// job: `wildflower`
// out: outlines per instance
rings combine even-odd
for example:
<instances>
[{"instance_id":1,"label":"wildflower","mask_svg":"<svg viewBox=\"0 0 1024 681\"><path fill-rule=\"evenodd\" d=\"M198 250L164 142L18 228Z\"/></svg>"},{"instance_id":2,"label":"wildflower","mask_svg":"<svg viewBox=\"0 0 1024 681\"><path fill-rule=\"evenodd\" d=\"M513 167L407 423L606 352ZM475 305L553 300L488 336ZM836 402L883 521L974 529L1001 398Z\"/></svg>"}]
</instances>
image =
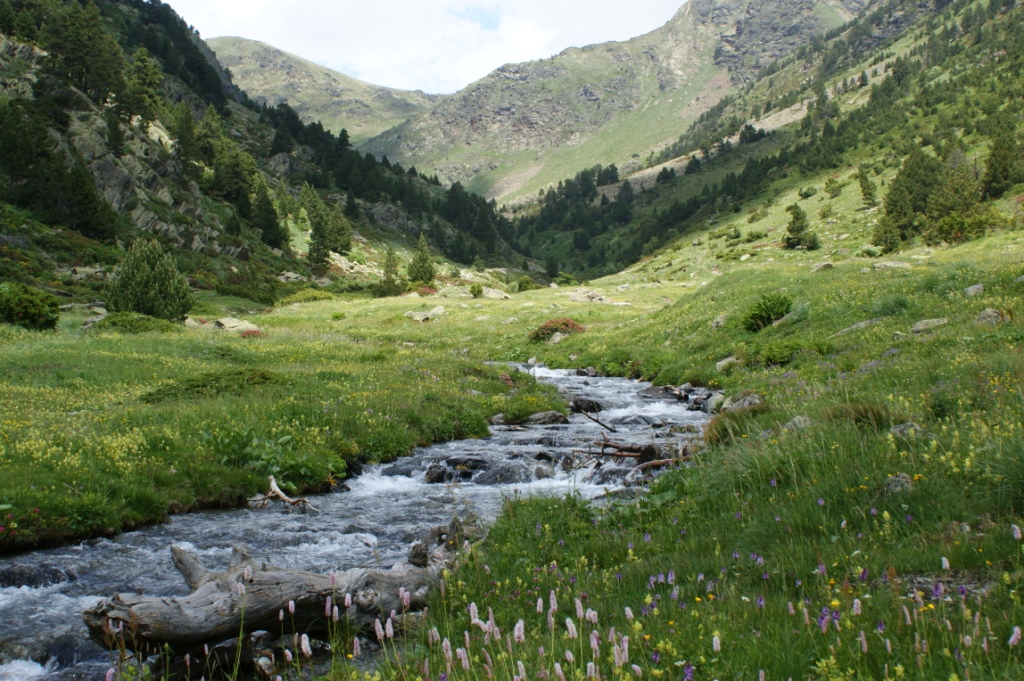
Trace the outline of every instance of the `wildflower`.
<instances>
[{"instance_id":1,"label":"wildflower","mask_svg":"<svg viewBox=\"0 0 1024 681\"><path fill-rule=\"evenodd\" d=\"M667 578L667 583L672 586L675 582L675 575L674 571L670 570L668 573Z\"/></svg>"},{"instance_id":2,"label":"wildflower","mask_svg":"<svg viewBox=\"0 0 1024 681\"><path fill-rule=\"evenodd\" d=\"M825 504L825 502L823 498L818 498L817 503L820 506L824 506Z\"/></svg>"},{"instance_id":3,"label":"wildflower","mask_svg":"<svg viewBox=\"0 0 1024 681\"><path fill-rule=\"evenodd\" d=\"M597 612L589 608L586 610L585 617L586 621L594 625L598 625L598 616Z\"/></svg>"},{"instance_id":4,"label":"wildflower","mask_svg":"<svg viewBox=\"0 0 1024 681\"><path fill-rule=\"evenodd\" d=\"M599 655L600 651L600 641L599 636L596 630L592 632L590 638L590 645L593 652L595 658Z\"/></svg>"},{"instance_id":5,"label":"wildflower","mask_svg":"<svg viewBox=\"0 0 1024 681\"><path fill-rule=\"evenodd\" d=\"M327 596L325 600L325 617L330 617L332 612L332 600L330 596Z\"/></svg>"},{"instance_id":6,"label":"wildflower","mask_svg":"<svg viewBox=\"0 0 1024 681\"><path fill-rule=\"evenodd\" d=\"M651 655L650 660L651 658L652 662L656 664L660 662L660 657L659 653L655 651Z\"/></svg>"},{"instance_id":7,"label":"wildflower","mask_svg":"<svg viewBox=\"0 0 1024 681\"><path fill-rule=\"evenodd\" d=\"M574 662L574 657L571 651L566 649L565 653L565 657L568 664L573 664Z\"/></svg>"},{"instance_id":8,"label":"wildflower","mask_svg":"<svg viewBox=\"0 0 1024 681\"><path fill-rule=\"evenodd\" d=\"M279 611L279 621L283 621L284 617L284 611L285 610L281 609Z\"/></svg>"},{"instance_id":9,"label":"wildflower","mask_svg":"<svg viewBox=\"0 0 1024 681\"><path fill-rule=\"evenodd\" d=\"M575 598L574 601L577 619L584 619L584 612L581 600L579 598Z\"/></svg>"},{"instance_id":10,"label":"wildflower","mask_svg":"<svg viewBox=\"0 0 1024 681\"><path fill-rule=\"evenodd\" d=\"M941 563L942 569L947 571L950 570L950 564L947 558L946 557L942 557L941 559Z\"/></svg>"},{"instance_id":11,"label":"wildflower","mask_svg":"<svg viewBox=\"0 0 1024 681\"><path fill-rule=\"evenodd\" d=\"M332 619L335 623L339 621L340 615L339 608L335 605L332 610Z\"/></svg>"},{"instance_id":12,"label":"wildflower","mask_svg":"<svg viewBox=\"0 0 1024 681\"><path fill-rule=\"evenodd\" d=\"M351 594L346 592L344 601L344 605L346 609L351 607L352 605L352 601Z\"/></svg>"},{"instance_id":13,"label":"wildflower","mask_svg":"<svg viewBox=\"0 0 1024 681\"><path fill-rule=\"evenodd\" d=\"M566 618L565 622L567 627L568 637L571 639L575 639L578 637L578 633L574 624L571 618Z\"/></svg>"},{"instance_id":14,"label":"wildflower","mask_svg":"<svg viewBox=\"0 0 1024 681\"><path fill-rule=\"evenodd\" d=\"M452 654L450 642L446 636L442 643L442 652L446 662L450 664L452 660Z\"/></svg>"},{"instance_id":15,"label":"wildflower","mask_svg":"<svg viewBox=\"0 0 1024 681\"><path fill-rule=\"evenodd\" d=\"M287 663L291 663L293 661L293 657L291 652L289 649L285 648L284 653L285 659Z\"/></svg>"},{"instance_id":16,"label":"wildflower","mask_svg":"<svg viewBox=\"0 0 1024 681\"><path fill-rule=\"evenodd\" d=\"M514 628L513 635L514 642L521 643L525 642L525 625L524 620L520 619L516 624Z\"/></svg>"},{"instance_id":17,"label":"wildflower","mask_svg":"<svg viewBox=\"0 0 1024 681\"><path fill-rule=\"evenodd\" d=\"M394 637L394 631L392 621L393 620L389 617L386 622L385 627L385 633L386 637L390 639Z\"/></svg>"},{"instance_id":18,"label":"wildflower","mask_svg":"<svg viewBox=\"0 0 1024 681\"><path fill-rule=\"evenodd\" d=\"M587 678L597 679L596 668L593 662L588 662L587 667Z\"/></svg>"},{"instance_id":19,"label":"wildflower","mask_svg":"<svg viewBox=\"0 0 1024 681\"><path fill-rule=\"evenodd\" d=\"M245 568L243 573L245 581L252 581L252 567L247 565Z\"/></svg>"},{"instance_id":20,"label":"wildflower","mask_svg":"<svg viewBox=\"0 0 1024 681\"><path fill-rule=\"evenodd\" d=\"M776 478L771 478L770 481L770 486L774 488L775 487L777 487L777 482Z\"/></svg>"},{"instance_id":21,"label":"wildflower","mask_svg":"<svg viewBox=\"0 0 1024 681\"><path fill-rule=\"evenodd\" d=\"M113 681L115 677L115 673L116 673L114 668L110 668L106 673L105 677L105 681Z\"/></svg>"},{"instance_id":22,"label":"wildflower","mask_svg":"<svg viewBox=\"0 0 1024 681\"><path fill-rule=\"evenodd\" d=\"M1012 536L1015 540L1020 541L1024 536L1020 527L1015 524L1011 525Z\"/></svg>"},{"instance_id":23,"label":"wildflower","mask_svg":"<svg viewBox=\"0 0 1024 681\"><path fill-rule=\"evenodd\" d=\"M817 573L821 575L826 575L827 571L826 567L823 563L819 563L817 569Z\"/></svg>"},{"instance_id":24,"label":"wildflower","mask_svg":"<svg viewBox=\"0 0 1024 681\"><path fill-rule=\"evenodd\" d=\"M466 650L470 649L471 645L471 641L470 637L469 632L464 630L464 643Z\"/></svg>"},{"instance_id":25,"label":"wildflower","mask_svg":"<svg viewBox=\"0 0 1024 681\"><path fill-rule=\"evenodd\" d=\"M382 641L384 638L384 631L379 618L375 619L374 626L376 636L379 641Z\"/></svg>"},{"instance_id":26,"label":"wildflower","mask_svg":"<svg viewBox=\"0 0 1024 681\"><path fill-rule=\"evenodd\" d=\"M719 653L721 650L721 643L719 635L714 635L712 641L712 648L715 653Z\"/></svg>"},{"instance_id":27,"label":"wildflower","mask_svg":"<svg viewBox=\"0 0 1024 681\"><path fill-rule=\"evenodd\" d=\"M475 602L471 602L468 607L468 610L471 620L475 620L479 619L479 614L477 606Z\"/></svg>"},{"instance_id":28,"label":"wildflower","mask_svg":"<svg viewBox=\"0 0 1024 681\"><path fill-rule=\"evenodd\" d=\"M867 654L868 650L867 640L865 632L861 629L860 634L861 649L863 654Z\"/></svg>"},{"instance_id":29,"label":"wildflower","mask_svg":"<svg viewBox=\"0 0 1024 681\"><path fill-rule=\"evenodd\" d=\"M544 613L543 612L543 599L538 597L536 605L536 610L538 614Z\"/></svg>"},{"instance_id":30,"label":"wildflower","mask_svg":"<svg viewBox=\"0 0 1024 681\"><path fill-rule=\"evenodd\" d=\"M624 609L626 619L631 622L634 618L633 612L632 612L630 607L626 606Z\"/></svg>"},{"instance_id":31,"label":"wildflower","mask_svg":"<svg viewBox=\"0 0 1024 681\"><path fill-rule=\"evenodd\" d=\"M237 591L240 597L245 595L245 587L243 582L238 582L236 585Z\"/></svg>"},{"instance_id":32,"label":"wildflower","mask_svg":"<svg viewBox=\"0 0 1024 681\"><path fill-rule=\"evenodd\" d=\"M651 537L650 533L645 533L643 538L645 542L649 542L651 541Z\"/></svg>"},{"instance_id":33,"label":"wildflower","mask_svg":"<svg viewBox=\"0 0 1024 681\"><path fill-rule=\"evenodd\" d=\"M307 634L302 634L300 647L302 652L306 657L312 657L312 652L308 636Z\"/></svg>"},{"instance_id":34,"label":"wildflower","mask_svg":"<svg viewBox=\"0 0 1024 681\"><path fill-rule=\"evenodd\" d=\"M631 668L637 678L641 678L642 674L642 670L638 665L634 664L631 667Z\"/></svg>"},{"instance_id":35,"label":"wildflower","mask_svg":"<svg viewBox=\"0 0 1024 681\"><path fill-rule=\"evenodd\" d=\"M1014 647L1020 643L1022 636L1021 630L1019 626L1015 626L1013 629L1012 634L1008 642L1011 647Z\"/></svg>"},{"instance_id":36,"label":"wildflower","mask_svg":"<svg viewBox=\"0 0 1024 681\"><path fill-rule=\"evenodd\" d=\"M558 611L558 608L556 596L554 590L551 590L549 593L550 610L554 613Z\"/></svg>"},{"instance_id":37,"label":"wildflower","mask_svg":"<svg viewBox=\"0 0 1024 681\"><path fill-rule=\"evenodd\" d=\"M868 579L869 573L868 569L864 567L859 574L859 577L860 581L865 581Z\"/></svg>"},{"instance_id":38,"label":"wildflower","mask_svg":"<svg viewBox=\"0 0 1024 681\"><path fill-rule=\"evenodd\" d=\"M861 613L861 601L858 599L854 599L852 607L852 614L858 617Z\"/></svg>"},{"instance_id":39,"label":"wildflower","mask_svg":"<svg viewBox=\"0 0 1024 681\"><path fill-rule=\"evenodd\" d=\"M295 611L295 604L294 600L289 600L288 605L288 613L294 615Z\"/></svg>"},{"instance_id":40,"label":"wildflower","mask_svg":"<svg viewBox=\"0 0 1024 681\"><path fill-rule=\"evenodd\" d=\"M406 590L402 595L403 609L409 609L411 604L411 594Z\"/></svg>"},{"instance_id":41,"label":"wildflower","mask_svg":"<svg viewBox=\"0 0 1024 681\"><path fill-rule=\"evenodd\" d=\"M556 662L554 665L554 673L558 681L566 681L566 678L563 672L560 664Z\"/></svg>"},{"instance_id":42,"label":"wildflower","mask_svg":"<svg viewBox=\"0 0 1024 681\"><path fill-rule=\"evenodd\" d=\"M621 653L621 648L617 645L613 645L613 663L616 668L621 668L624 663Z\"/></svg>"},{"instance_id":43,"label":"wildflower","mask_svg":"<svg viewBox=\"0 0 1024 681\"><path fill-rule=\"evenodd\" d=\"M525 667L522 661L518 661L517 666L519 673L520 677L525 681L526 677L526 672Z\"/></svg>"},{"instance_id":44,"label":"wildflower","mask_svg":"<svg viewBox=\"0 0 1024 681\"><path fill-rule=\"evenodd\" d=\"M787 603L787 606L790 616L795 616L795 609L793 604L791 601Z\"/></svg>"}]
</instances>

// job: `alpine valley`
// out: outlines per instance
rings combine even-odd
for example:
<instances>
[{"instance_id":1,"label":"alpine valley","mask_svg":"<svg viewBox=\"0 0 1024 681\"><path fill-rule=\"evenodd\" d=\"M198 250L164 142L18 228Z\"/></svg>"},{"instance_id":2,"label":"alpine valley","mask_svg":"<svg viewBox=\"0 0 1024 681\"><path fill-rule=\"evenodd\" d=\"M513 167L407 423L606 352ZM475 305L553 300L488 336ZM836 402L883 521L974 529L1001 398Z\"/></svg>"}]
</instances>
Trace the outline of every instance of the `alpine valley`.
<instances>
[{"instance_id":1,"label":"alpine valley","mask_svg":"<svg viewBox=\"0 0 1024 681\"><path fill-rule=\"evenodd\" d=\"M648 679L1007 679L1023 677L1024 372L1024 7L1014 0L689 0L665 26L625 42L568 48L550 59L501 66L460 92L441 96L372 86L246 38L204 39L160 0L0 0L0 546L0 679Z\"/></svg>"}]
</instances>

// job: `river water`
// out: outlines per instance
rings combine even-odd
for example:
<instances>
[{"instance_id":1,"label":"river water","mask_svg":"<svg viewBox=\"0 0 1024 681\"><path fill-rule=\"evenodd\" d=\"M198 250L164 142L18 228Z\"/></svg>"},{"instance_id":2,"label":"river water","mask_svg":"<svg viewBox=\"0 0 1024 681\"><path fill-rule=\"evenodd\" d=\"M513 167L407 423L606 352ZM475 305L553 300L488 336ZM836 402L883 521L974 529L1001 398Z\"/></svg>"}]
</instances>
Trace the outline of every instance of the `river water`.
<instances>
[{"instance_id":1,"label":"river water","mask_svg":"<svg viewBox=\"0 0 1024 681\"><path fill-rule=\"evenodd\" d=\"M54 585L0 587L0 680L102 678L109 665L109 654L88 642L80 612L107 596L124 591L171 597L188 593L182 578L173 568L169 549L173 543L194 551L208 568L225 568L233 545L246 544L257 561L322 573L358 567L388 566L405 558L413 541L424 539L432 527L447 525L453 516L494 520L506 496L575 493L592 499L640 482L624 475L635 461L609 462L597 468L585 467L579 452L606 436L618 444L655 445L664 456L673 453L702 430L708 416L673 398L642 395L649 384L618 378L579 376L573 371L523 367L542 381L553 384L563 393L596 400L604 409L595 416L615 434L581 414L573 414L566 425L492 426L490 438L450 442L416 450L413 455L394 464L371 466L348 483L350 490L310 498L318 513L285 512L279 507L204 512L173 516L168 522L121 535L0 559L0 575L16 566L50 575ZM443 482L425 483L427 475Z\"/></svg>"}]
</instances>

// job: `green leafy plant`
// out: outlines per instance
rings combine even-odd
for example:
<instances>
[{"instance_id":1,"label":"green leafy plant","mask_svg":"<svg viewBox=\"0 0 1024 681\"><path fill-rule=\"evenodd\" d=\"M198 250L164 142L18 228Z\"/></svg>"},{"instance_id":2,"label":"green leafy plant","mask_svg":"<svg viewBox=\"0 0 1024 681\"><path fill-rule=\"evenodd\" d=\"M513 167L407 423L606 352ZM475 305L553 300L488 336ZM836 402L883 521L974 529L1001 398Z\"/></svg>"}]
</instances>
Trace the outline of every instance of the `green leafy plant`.
<instances>
[{"instance_id":1,"label":"green leafy plant","mask_svg":"<svg viewBox=\"0 0 1024 681\"><path fill-rule=\"evenodd\" d=\"M136 312L115 312L106 316L92 325L91 330L98 331L108 331L132 334L152 332L168 332L178 330L178 326L164 319L160 319Z\"/></svg>"},{"instance_id":2,"label":"green leafy plant","mask_svg":"<svg viewBox=\"0 0 1024 681\"><path fill-rule=\"evenodd\" d=\"M742 323L743 328L751 333L755 333L770 325L774 322L782 318L793 309L793 299L781 292L772 292L762 296L747 314Z\"/></svg>"},{"instance_id":3,"label":"green leafy plant","mask_svg":"<svg viewBox=\"0 0 1024 681\"><path fill-rule=\"evenodd\" d=\"M304 288L297 292L283 298L276 305L281 306L297 303L301 303L328 300L333 300L334 296L330 292L315 288Z\"/></svg>"},{"instance_id":4,"label":"green leafy plant","mask_svg":"<svg viewBox=\"0 0 1024 681\"><path fill-rule=\"evenodd\" d=\"M483 294L483 289L482 285L478 283L473 283L470 287L469 291L472 297L477 298L481 297Z\"/></svg>"}]
</instances>

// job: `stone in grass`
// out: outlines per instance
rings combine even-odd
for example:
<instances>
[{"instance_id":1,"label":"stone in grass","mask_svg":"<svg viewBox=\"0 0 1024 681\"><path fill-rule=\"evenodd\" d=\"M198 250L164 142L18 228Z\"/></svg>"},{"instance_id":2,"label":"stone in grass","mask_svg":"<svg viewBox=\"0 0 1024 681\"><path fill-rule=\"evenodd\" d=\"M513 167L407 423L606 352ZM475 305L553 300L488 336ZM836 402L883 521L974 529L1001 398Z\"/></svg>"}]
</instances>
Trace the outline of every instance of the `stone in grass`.
<instances>
[{"instance_id":1,"label":"stone in grass","mask_svg":"<svg viewBox=\"0 0 1024 681\"><path fill-rule=\"evenodd\" d=\"M980 295L984 292L984 285L979 283L980 284L973 285L964 289L964 295L970 297Z\"/></svg>"},{"instance_id":2,"label":"stone in grass","mask_svg":"<svg viewBox=\"0 0 1024 681\"><path fill-rule=\"evenodd\" d=\"M917 334L919 334L947 324L949 320L946 318L940 318L936 319L928 319L919 321L912 327L911 332Z\"/></svg>"},{"instance_id":3,"label":"stone in grass","mask_svg":"<svg viewBox=\"0 0 1024 681\"><path fill-rule=\"evenodd\" d=\"M426 568L429 563L429 552L426 545L421 541L417 541L412 544L407 560L409 564L417 567Z\"/></svg>"},{"instance_id":4,"label":"stone in grass","mask_svg":"<svg viewBox=\"0 0 1024 681\"><path fill-rule=\"evenodd\" d=\"M912 478L906 473L901 473L889 477L883 485L884 492L889 495L903 493L908 493L912 492L913 486Z\"/></svg>"},{"instance_id":5,"label":"stone in grass","mask_svg":"<svg viewBox=\"0 0 1024 681\"><path fill-rule=\"evenodd\" d=\"M747 409L759 407L764 404L764 398L760 395L756 393L748 393L739 397L735 400L727 400L722 407L722 412L734 411L740 409Z\"/></svg>"},{"instance_id":6,"label":"stone in grass","mask_svg":"<svg viewBox=\"0 0 1024 681\"><path fill-rule=\"evenodd\" d=\"M790 432L807 428L813 425L813 421L809 417L802 415L798 415L786 424L782 426L783 431Z\"/></svg>"},{"instance_id":7,"label":"stone in grass","mask_svg":"<svg viewBox=\"0 0 1024 681\"><path fill-rule=\"evenodd\" d=\"M713 320L711 324L712 328L717 329L723 327L729 317L725 314L721 314Z\"/></svg>"},{"instance_id":8,"label":"stone in grass","mask_svg":"<svg viewBox=\"0 0 1024 681\"><path fill-rule=\"evenodd\" d=\"M1024 284L1024 275L1021 276L1015 279L1015 283L1017 283Z\"/></svg>"},{"instance_id":9,"label":"stone in grass","mask_svg":"<svg viewBox=\"0 0 1024 681\"><path fill-rule=\"evenodd\" d=\"M882 261L873 264L874 270L892 270L897 269L904 270L911 269L911 265L909 263L897 261Z\"/></svg>"},{"instance_id":10,"label":"stone in grass","mask_svg":"<svg viewBox=\"0 0 1024 681\"><path fill-rule=\"evenodd\" d=\"M824 262L814 265L811 269L811 273L819 271L833 269L834 265L830 262Z\"/></svg>"},{"instance_id":11,"label":"stone in grass","mask_svg":"<svg viewBox=\"0 0 1024 681\"><path fill-rule=\"evenodd\" d=\"M258 331L260 328L250 322L230 317L226 317L217 320L214 324L215 328L226 331L242 333L248 331Z\"/></svg>"},{"instance_id":12,"label":"stone in grass","mask_svg":"<svg viewBox=\"0 0 1024 681\"><path fill-rule=\"evenodd\" d=\"M717 362L715 366L717 371L725 371L734 365L743 363L740 359L734 356L731 356Z\"/></svg>"},{"instance_id":13,"label":"stone in grass","mask_svg":"<svg viewBox=\"0 0 1024 681\"><path fill-rule=\"evenodd\" d=\"M726 398L723 393L719 392L713 394L703 402L703 408L706 413L715 414L722 410L723 405L726 403ZM698 403L694 400L694 404Z\"/></svg>"},{"instance_id":14,"label":"stone in grass","mask_svg":"<svg viewBox=\"0 0 1024 681\"><path fill-rule=\"evenodd\" d=\"M905 422L892 427L889 432L895 437L903 439L932 439L933 437L929 432L919 425L913 422Z\"/></svg>"},{"instance_id":15,"label":"stone in grass","mask_svg":"<svg viewBox=\"0 0 1024 681\"><path fill-rule=\"evenodd\" d=\"M525 422L529 425L544 425L567 424L569 419L558 411L546 411L531 415Z\"/></svg>"},{"instance_id":16,"label":"stone in grass","mask_svg":"<svg viewBox=\"0 0 1024 681\"><path fill-rule=\"evenodd\" d=\"M1009 320L1007 314L999 310L992 308L987 308L978 314L974 321L978 324L986 324L994 326Z\"/></svg>"},{"instance_id":17,"label":"stone in grass","mask_svg":"<svg viewBox=\"0 0 1024 681\"><path fill-rule=\"evenodd\" d=\"M561 332L557 332L551 336L551 338L546 342L551 345L555 345L559 343L564 340L567 336Z\"/></svg>"},{"instance_id":18,"label":"stone in grass","mask_svg":"<svg viewBox=\"0 0 1024 681\"><path fill-rule=\"evenodd\" d=\"M506 425L506 418L503 413L499 413L494 415L487 420L490 425Z\"/></svg>"}]
</instances>

